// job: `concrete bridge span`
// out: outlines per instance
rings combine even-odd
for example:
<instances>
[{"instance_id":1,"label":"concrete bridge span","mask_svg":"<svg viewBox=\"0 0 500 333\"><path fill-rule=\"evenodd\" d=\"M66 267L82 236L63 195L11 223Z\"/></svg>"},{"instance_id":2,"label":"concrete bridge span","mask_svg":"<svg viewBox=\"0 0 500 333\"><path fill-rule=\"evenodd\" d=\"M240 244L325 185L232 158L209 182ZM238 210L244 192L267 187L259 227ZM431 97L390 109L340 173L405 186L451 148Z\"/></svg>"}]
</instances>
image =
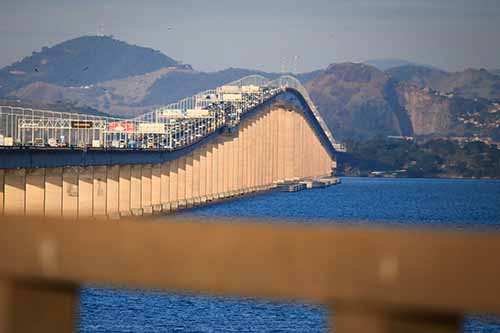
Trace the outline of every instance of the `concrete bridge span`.
<instances>
[{"instance_id":1,"label":"concrete bridge span","mask_svg":"<svg viewBox=\"0 0 500 333\"><path fill-rule=\"evenodd\" d=\"M142 215L166 212L253 192L269 190L280 182L329 176L336 166L335 149L304 96L297 89L287 88L279 94L242 115L238 126L221 128L193 144L174 151L148 150L124 150L120 151L100 149L77 150L73 149L32 149L18 148L0 149L0 212L7 214L17 214L74 217L102 217L117 218L121 216Z\"/></svg>"}]
</instances>

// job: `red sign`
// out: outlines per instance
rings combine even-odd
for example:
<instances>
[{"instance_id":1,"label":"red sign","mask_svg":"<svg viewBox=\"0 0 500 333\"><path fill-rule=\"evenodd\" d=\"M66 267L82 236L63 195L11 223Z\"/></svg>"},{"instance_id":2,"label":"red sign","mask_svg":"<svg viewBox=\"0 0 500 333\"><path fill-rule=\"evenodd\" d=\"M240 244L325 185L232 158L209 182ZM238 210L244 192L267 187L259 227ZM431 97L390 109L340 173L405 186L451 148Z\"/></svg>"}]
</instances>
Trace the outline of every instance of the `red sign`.
<instances>
[{"instance_id":1,"label":"red sign","mask_svg":"<svg viewBox=\"0 0 500 333\"><path fill-rule=\"evenodd\" d=\"M134 132L134 123L128 122L110 122L108 126L108 131L113 132Z\"/></svg>"}]
</instances>

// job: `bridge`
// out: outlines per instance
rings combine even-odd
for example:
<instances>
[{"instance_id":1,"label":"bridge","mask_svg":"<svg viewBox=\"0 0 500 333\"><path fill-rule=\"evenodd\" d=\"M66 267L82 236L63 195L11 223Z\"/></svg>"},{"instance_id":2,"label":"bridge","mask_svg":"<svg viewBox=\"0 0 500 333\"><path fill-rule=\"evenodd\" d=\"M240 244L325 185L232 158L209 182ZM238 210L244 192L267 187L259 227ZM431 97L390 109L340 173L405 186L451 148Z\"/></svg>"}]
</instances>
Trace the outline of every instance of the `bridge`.
<instances>
[{"instance_id":1,"label":"bridge","mask_svg":"<svg viewBox=\"0 0 500 333\"><path fill-rule=\"evenodd\" d=\"M269 190L284 182L330 177L336 166L335 154L345 149L334 138L301 83L290 75L271 81L261 76L253 75L198 94L131 119L109 117L4 106L0 107L0 213L73 217L105 217L137 216L170 211L253 192Z\"/></svg>"}]
</instances>

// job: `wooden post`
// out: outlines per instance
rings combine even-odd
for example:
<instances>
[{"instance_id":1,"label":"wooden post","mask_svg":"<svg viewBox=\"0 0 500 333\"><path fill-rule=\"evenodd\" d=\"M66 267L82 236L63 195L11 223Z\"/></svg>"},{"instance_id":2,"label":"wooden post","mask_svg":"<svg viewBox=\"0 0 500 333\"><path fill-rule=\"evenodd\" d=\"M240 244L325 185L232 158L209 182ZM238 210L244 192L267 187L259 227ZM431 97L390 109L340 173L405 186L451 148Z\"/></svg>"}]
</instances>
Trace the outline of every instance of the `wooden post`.
<instances>
[{"instance_id":1,"label":"wooden post","mask_svg":"<svg viewBox=\"0 0 500 333\"><path fill-rule=\"evenodd\" d=\"M458 333L460 330L460 316L453 314L447 314L426 312L421 309L410 311L405 311L401 309L394 309L372 308L363 305L347 306L342 304L336 306L334 311L330 313L330 328L332 332L339 333L355 333L359 332L368 333L419 333L423 332L430 333Z\"/></svg>"},{"instance_id":2,"label":"wooden post","mask_svg":"<svg viewBox=\"0 0 500 333\"><path fill-rule=\"evenodd\" d=\"M77 327L78 305L78 290L76 285L60 283L26 282L0 280L0 332L10 332L21 333L38 332L67 333L75 331Z\"/></svg>"}]
</instances>

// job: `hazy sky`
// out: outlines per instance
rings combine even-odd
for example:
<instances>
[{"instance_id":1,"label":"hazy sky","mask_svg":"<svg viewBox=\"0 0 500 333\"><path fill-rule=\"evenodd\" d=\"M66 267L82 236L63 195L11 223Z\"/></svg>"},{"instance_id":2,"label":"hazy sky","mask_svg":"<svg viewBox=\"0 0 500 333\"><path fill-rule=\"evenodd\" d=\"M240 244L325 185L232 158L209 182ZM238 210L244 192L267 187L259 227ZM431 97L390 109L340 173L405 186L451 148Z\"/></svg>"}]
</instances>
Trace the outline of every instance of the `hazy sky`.
<instances>
[{"instance_id":1,"label":"hazy sky","mask_svg":"<svg viewBox=\"0 0 500 333\"><path fill-rule=\"evenodd\" d=\"M453 70L459 70L470 67L500 68L500 0L274 0L210 0L162 0L0 0L0 68L46 46L50 46L74 37L97 34L99 25L104 23L104 32L127 42L157 49L174 58L202 70L215 70L230 67L242 67L272 71L291 70L294 57L298 59L297 72L322 68L333 62L348 61L362 61L375 58L401 58Z\"/></svg>"}]
</instances>

